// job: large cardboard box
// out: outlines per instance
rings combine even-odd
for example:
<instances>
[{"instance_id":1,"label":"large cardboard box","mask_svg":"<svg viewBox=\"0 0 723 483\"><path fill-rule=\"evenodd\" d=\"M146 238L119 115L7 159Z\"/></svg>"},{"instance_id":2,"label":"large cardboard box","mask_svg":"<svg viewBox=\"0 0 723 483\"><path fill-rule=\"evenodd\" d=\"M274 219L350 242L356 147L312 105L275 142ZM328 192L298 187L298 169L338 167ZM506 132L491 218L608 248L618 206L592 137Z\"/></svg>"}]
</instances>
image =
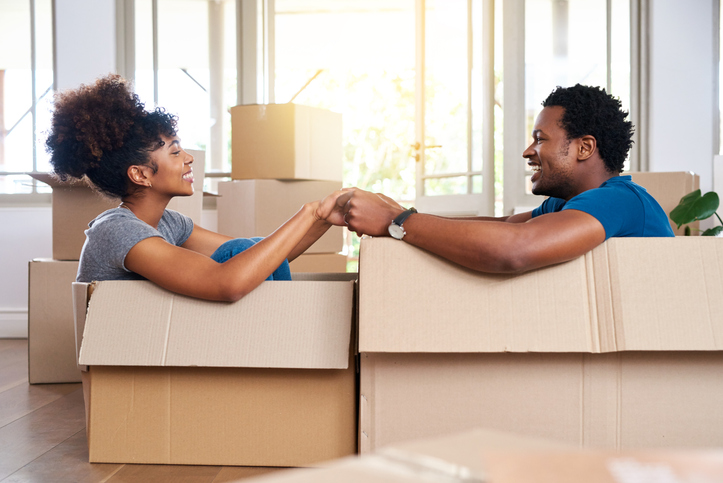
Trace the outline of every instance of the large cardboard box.
<instances>
[{"instance_id":1,"label":"large cardboard box","mask_svg":"<svg viewBox=\"0 0 723 483\"><path fill-rule=\"evenodd\" d=\"M347 266L347 259L346 255L337 253L326 254L322 253L306 253L301 255L294 260L290 262L290 269L292 273L296 272L311 273L345 273Z\"/></svg>"},{"instance_id":2,"label":"large cardboard box","mask_svg":"<svg viewBox=\"0 0 723 483\"><path fill-rule=\"evenodd\" d=\"M354 282L341 274L332 274L331 281L320 281L321 277L289 282L265 282L237 303L209 302L173 294L149 282L97 282L85 313L88 285L74 284L80 364L90 369L84 375L90 462L273 466L307 466L356 452L356 367L351 344Z\"/></svg>"},{"instance_id":3,"label":"large cardboard box","mask_svg":"<svg viewBox=\"0 0 723 483\"><path fill-rule=\"evenodd\" d=\"M363 453L403 440L434 436L473 427L486 427L558 440L585 447L612 448L721 446L723 442L723 389L723 281L723 244L720 239L701 237L611 239L577 260L518 275L497 275L474 272L402 242L386 238L361 240L359 301L360 401L360 449Z\"/></svg>"},{"instance_id":4,"label":"large cardboard box","mask_svg":"<svg viewBox=\"0 0 723 483\"><path fill-rule=\"evenodd\" d=\"M630 172L633 181L646 189L650 195L654 197L668 215L678 204L681 198L699 188L700 179L698 175L688 171L686 172ZM676 235L684 235L685 226L678 229L676 224L670 219L671 227ZM696 229L699 227L699 222L690 223L691 229ZM699 234L695 230L691 234Z\"/></svg>"},{"instance_id":5,"label":"large cardboard box","mask_svg":"<svg viewBox=\"0 0 723 483\"><path fill-rule=\"evenodd\" d=\"M341 188L341 183L336 181L268 180L237 180L219 183L217 203L218 223L218 232L231 237L241 237L268 236L296 213L305 203L321 199ZM305 253L340 253L343 247L343 233L341 227L333 226Z\"/></svg>"},{"instance_id":6,"label":"large cardboard box","mask_svg":"<svg viewBox=\"0 0 723 483\"><path fill-rule=\"evenodd\" d=\"M342 125L341 114L318 108L289 103L289 104L241 105L230 108L232 120L232 179L304 179L342 181Z\"/></svg>"},{"instance_id":7,"label":"large cardboard box","mask_svg":"<svg viewBox=\"0 0 723 483\"><path fill-rule=\"evenodd\" d=\"M36 259L29 263L28 324L28 379L31 384L46 383L68 383L81 381L81 376L76 361L73 305L71 293L72 285L75 280L78 267L78 261L60 261Z\"/></svg>"},{"instance_id":8,"label":"large cardboard box","mask_svg":"<svg viewBox=\"0 0 723 483\"><path fill-rule=\"evenodd\" d=\"M51 197L52 201L52 240L53 260L78 260L85 240L85 231L88 227L88 223L104 211L117 207L121 201L103 196L94 190L85 181L67 182L63 183L49 173L31 173L30 176L48 185L53 189ZM191 217L195 223L200 224L203 195L204 162L205 152L192 150L188 150L195 158L193 165L195 174L194 185L196 191L194 195L185 199L177 198L171 201L168 207Z\"/></svg>"},{"instance_id":9,"label":"large cardboard box","mask_svg":"<svg viewBox=\"0 0 723 483\"><path fill-rule=\"evenodd\" d=\"M488 430L477 429L462 433L402 443L380 449L373 454L336 460L319 469L290 470L246 481L272 483L362 483L373 482L396 483L429 482L466 483L640 483L644 482L657 483L710 483L723 481L723 449L710 449L695 451L650 450L627 452L581 450L555 442Z\"/></svg>"}]
</instances>

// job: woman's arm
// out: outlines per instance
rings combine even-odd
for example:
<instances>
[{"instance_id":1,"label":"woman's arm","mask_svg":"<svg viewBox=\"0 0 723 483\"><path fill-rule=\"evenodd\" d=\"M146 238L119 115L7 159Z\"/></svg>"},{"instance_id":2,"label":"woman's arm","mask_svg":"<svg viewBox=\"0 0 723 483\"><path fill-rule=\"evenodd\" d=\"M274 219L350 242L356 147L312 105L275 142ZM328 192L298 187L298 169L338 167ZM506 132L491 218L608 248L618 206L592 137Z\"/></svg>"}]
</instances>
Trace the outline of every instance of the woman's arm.
<instances>
[{"instance_id":1,"label":"woman's arm","mask_svg":"<svg viewBox=\"0 0 723 483\"><path fill-rule=\"evenodd\" d=\"M128 253L125 259L126 268L173 292L209 300L235 301L243 297L264 281L283 261L302 240L323 214L319 212L319 202L307 203L290 219L273 233L253 246L222 264L215 262L204 253L211 249L215 243L222 244L227 238L201 229L193 240L189 237L189 248L175 246L158 237L147 238L136 244ZM200 248L201 252L192 251L191 247Z\"/></svg>"},{"instance_id":2,"label":"woman's arm","mask_svg":"<svg viewBox=\"0 0 723 483\"><path fill-rule=\"evenodd\" d=\"M233 238L203 228L197 225L194 225L193 231L182 247L202 254L209 257L224 243Z\"/></svg>"}]
</instances>

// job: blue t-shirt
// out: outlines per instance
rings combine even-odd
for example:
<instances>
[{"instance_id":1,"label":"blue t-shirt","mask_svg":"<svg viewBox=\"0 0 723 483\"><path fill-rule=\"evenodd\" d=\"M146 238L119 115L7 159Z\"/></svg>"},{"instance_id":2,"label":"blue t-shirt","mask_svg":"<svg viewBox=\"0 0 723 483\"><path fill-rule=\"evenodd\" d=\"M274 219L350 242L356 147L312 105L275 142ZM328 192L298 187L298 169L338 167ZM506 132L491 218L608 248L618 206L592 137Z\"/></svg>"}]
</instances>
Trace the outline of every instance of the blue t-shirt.
<instances>
[{"instance_id":1,"label":"blue t-shirt","mask_svg":"<svg viewBox=\"0 0 723 483\"><path fill-rule=\"evenodd\" d=\"M655 199L642 187L632 182L630 175L613 177L603 183L600 187L586 191L567 201L563 199L550 197L543 202L541 206L533 210L532 214L533 218L540 215L570 209L578 210L589 214L597 219L603 225L606 235L606 240L611 237L674 237L667 215Z\"/></svg>"}]
</instances>

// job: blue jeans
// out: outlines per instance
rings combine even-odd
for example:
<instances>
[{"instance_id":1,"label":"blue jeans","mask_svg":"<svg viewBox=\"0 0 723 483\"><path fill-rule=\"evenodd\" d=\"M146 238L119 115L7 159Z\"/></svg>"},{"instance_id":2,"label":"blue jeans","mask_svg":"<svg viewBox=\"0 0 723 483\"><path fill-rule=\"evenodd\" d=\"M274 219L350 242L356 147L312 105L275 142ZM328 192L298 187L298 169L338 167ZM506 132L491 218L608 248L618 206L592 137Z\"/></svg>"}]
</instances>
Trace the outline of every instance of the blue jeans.
<instances>
[{"instance_id":1,"label":"blue jeans","mask_svg":"<svg viewBox=\"0 0 723 483\"><path fill-rule=\"evenodd\" d=\"M220 246L213 254L211 258L218 263L222 263L228 260L237 254L244 251L264 238L260 237L254 237L252 238L239 238L227 241ZM266 280L270 281L277 280L291 280L290 270L288 261L284 260L283 262Z\"/></svg>"}]
</instances>

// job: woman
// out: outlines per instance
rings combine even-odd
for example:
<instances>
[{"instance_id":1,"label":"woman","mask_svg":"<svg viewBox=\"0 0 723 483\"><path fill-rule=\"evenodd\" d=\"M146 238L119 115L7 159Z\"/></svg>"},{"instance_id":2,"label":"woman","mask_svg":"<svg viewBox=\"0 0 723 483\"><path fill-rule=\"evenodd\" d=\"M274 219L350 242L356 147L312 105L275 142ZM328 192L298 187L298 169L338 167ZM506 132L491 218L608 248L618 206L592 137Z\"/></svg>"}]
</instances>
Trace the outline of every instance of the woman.
<instances>
[{"instance_id":1,"label":"woman","mask_svg":"<svg viewBox=\"0 0 723 483\"><path fill-rule=\"evenodd\" d=\"M265 280L290 279L287 260L293 260L315 242L333 224L343 224L343 214L336 202L342 191L332 193L323 200L307 203L290 219L265 239L234 239L193 225L191 218L165 208L173 196L189 196L193 194L193 157L183 150L176 132L177 118L160 108L149 113L121 76L111 75L97 80L94 84L59 94L56 98L50 135L46 143L55 173L62 179L86 177L102 194L121 199L120 207L104 212L89 224L78 270L77 281L147 279L173 292L210 300L235 301L247 294Z\"/></svg>"}]
</instances>

